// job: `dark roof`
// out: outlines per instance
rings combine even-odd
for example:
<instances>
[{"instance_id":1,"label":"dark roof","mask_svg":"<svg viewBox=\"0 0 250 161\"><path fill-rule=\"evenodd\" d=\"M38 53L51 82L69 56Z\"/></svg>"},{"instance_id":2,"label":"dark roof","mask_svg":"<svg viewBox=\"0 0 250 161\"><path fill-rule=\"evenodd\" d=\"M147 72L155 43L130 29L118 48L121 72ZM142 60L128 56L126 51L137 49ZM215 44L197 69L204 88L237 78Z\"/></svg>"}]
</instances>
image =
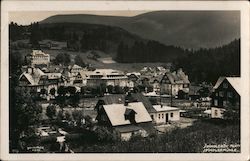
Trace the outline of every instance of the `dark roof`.
<instances>
[{"instance_id":1,"label":"dark roof","mask_svg":"<svg viewBox=\"0 0 250 161\"><path fill-rule=\"evenodd\" d=\"M116 129L117 131L122 133L123 132L129 132L142 130L142 128L138 126L132 125L125 125L123 126L119 126L115 127L115 131Z\"/></svg>"},{"instance_id":2,"label":"dark roof","mask_svg":"<svg viewBox=\"0 0 250 161\"><path fill-rule=\"evenodd\" d=\"M106 105L111 104L124 104L125 102L125 95L123 94L114 94L110 95L106 95L100 99L104 101Z\"/></svg>"},{"instance_id":3,"label":"dark roof","mask_svg":"<svg viewBox=\"0 0 250 161\"><path fill-rule=\"evenodd\" d=\"M153 107L153 106L147 97L146 98L143 94L139 93L134 93L130 94L133 95L131 96L137 100L135 101L142 102L145 107L146 108L148 112L156 112L156 111Z\"/></svg>"}]
</instances>

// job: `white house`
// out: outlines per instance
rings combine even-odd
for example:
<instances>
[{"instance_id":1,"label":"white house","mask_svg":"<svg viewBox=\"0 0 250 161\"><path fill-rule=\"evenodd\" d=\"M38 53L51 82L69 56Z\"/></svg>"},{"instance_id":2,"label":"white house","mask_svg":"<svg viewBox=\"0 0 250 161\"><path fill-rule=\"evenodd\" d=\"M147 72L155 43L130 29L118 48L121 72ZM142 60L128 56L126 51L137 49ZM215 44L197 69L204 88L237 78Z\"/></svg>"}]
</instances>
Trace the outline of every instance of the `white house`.
<instances>
[{"instance_id":1,"label":"white house","mask_svg":"<svg viewBox=\"0 0 250 161\"><path fill-rule=\"evenodd\" d=\"M26 56L27 61L32 65L37 65L44 64L48 65L50 61L50 55L45 53L40 50L33 50L32 53Z\"/></svg>"},{"instance_id":2,"label":"white house","mask_svg":"<svg viewBox=\"0 0 250 161\"><path fill-rule=\"evenodd\" d=\"M154 105L153 107L156 111L157 112L150 113L150 115L154 123L159 124L164 124L169 122L170 121L179 121L180 119L180 109L178 108L166 106L158 105Z\"/></svg>"}]
</instances>

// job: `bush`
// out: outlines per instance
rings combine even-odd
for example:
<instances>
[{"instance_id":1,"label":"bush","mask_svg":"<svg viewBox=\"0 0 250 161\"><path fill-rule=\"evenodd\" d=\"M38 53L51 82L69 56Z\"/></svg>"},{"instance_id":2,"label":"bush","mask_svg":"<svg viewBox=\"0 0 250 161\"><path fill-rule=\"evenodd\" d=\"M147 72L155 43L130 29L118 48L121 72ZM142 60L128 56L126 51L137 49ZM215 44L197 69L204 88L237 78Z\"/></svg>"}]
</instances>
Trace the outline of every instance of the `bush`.
<instances>
[{"instance_id":1,"label":"bush","mask_svg":"<svg viewBox=\"0 0 250 161\"><path fill-rule=\"evenodd\" d=\"M51 119L56 116L56 106L54 105L49 105L46 110L46 115Z\"/></svg>"},{"instance_id":2,"label":"bush","mask_svg":"<svg viewBox=\"0 0 250 161\"><path fill-rule=\"evenodd\" d=\"M101 142L105 142L109 143L116 142L118 140L118 136L114 133L111 132L108 128L100 126L101 127L97 127L95 130L95 134L97 135L99 141Z\"/></svg>"}]
</instances>

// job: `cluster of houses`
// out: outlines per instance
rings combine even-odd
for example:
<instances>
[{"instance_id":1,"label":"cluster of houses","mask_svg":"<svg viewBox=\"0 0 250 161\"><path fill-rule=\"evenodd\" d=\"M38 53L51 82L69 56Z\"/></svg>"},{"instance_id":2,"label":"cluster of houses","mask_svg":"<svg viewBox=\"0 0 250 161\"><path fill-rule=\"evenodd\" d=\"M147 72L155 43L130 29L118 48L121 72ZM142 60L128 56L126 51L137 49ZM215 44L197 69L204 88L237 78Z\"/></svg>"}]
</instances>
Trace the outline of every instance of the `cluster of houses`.
<instances>
[{"instance_id":1,"label":"cluster of houses","mask_svg":"<svg viewBox=\"0 0 250 161\"><path fill-rule=\"evenodd\" d=\"M49 95L49 89L54 88L54 86L56 91L60 85L81 87L84 86L92 87L99 86L103 84L107 86L112 86L129 87L127 88L132 89L136 86L140 85L144 87L146 94L149 90L149 87L151 87L151 92L162 93L177 96L179 91L182 91L188 95L190 83L186 74L180 69L176 72L171 72L163 67L149 68L144 68L139 72L126 73L126 74L122 71L110 69L99 69L91 70L87 69L75 64L67 67L51 65L50 62L50 55L45 53L40 50L33 50L32 54L27 55L26 58L30 66L23 67L23 73L20 77L20 86L36 89L37 92L41 91L41 89L46 89Z\"/></svg>"},{"instance_id":2,"label":"cluster of houses","mask_svg":"<svg viewBox=\"0 0 250 161\"><path fill-rule=\"evenodd\" d=\"M61 86L74 86L79 88L83 86L92 87L99 86L103 84L107 86L114 86L127 87L131 89L139 85L144 86L146 94L149 87L152 87L151 92L155 92L157 94L167 94L173 96L177 96L181 92L187 95L190 91L190 82L187 75L180 69L171 73L167 68L159 67L153 68L145 67L139 72L125 73L119 70L107 69L99 69L91 70L75 65L67 67L50 65L50 56L39 50L33 50L33 52L27 56L30 66L24 67L23 72L19 79L19 86L23 88L28 88L34 90L35 92L51 94L51 90L54 89L54 94L57 95L57 89ZM148 98L141 93L128 93L130 94L112 95L108 95L99 100L96 105L97 115L96 119L100 125L106 126L111 129L116 131L123 140L129 140L134 135L147 136L154 131L153 125L165 124L174 121L180 121L180 108L167 106L160 104L156 105L152 105ZM211 96L212 100L208 100L211 104L211 109L205 111L213 118L223 118L223 114L228 108L235 107L240 110L240 77L220 77L215 85ZM41 69L35 65L45 64L45 66Z\"/></svg>"}]
</instances>

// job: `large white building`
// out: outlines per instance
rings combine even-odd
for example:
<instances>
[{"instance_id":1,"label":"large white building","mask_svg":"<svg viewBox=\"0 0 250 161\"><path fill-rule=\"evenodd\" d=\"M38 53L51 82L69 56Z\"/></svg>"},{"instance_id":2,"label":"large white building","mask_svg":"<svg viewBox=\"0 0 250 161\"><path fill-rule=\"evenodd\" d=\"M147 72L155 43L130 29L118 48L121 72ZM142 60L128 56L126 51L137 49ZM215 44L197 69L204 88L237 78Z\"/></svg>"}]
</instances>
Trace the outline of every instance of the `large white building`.
<instances>
[{"instance_id":1,"label":"large white building","mask_svg":"<svg viewBox=\"0 0 250 161\"><path fill-rule=\"evenodd\" d=\"M34 65L39 65L43 64L48 65L50 61L50 55L45 53L40 50L33 50L31 54L30 52L30 54L26 56L27 61L33 66Z\"/></svg>"},{"instance_id":2,"label":"large white building","mask_svg":"<svg viewBox=\"0 0 250 161\"><path fill-rule=\"evenodd\" d=\"M131 81L129 81L127 76L121 71L110 69L97 69L93 71L81 70L75 77L74 84L81 84L84 86L86 85L91 87L95 86L99 86L102 84L106 85L107 86L111 85L111 86L130 87L132 88L134 85L135 84Z\"/></svg>"}]
</instances>

